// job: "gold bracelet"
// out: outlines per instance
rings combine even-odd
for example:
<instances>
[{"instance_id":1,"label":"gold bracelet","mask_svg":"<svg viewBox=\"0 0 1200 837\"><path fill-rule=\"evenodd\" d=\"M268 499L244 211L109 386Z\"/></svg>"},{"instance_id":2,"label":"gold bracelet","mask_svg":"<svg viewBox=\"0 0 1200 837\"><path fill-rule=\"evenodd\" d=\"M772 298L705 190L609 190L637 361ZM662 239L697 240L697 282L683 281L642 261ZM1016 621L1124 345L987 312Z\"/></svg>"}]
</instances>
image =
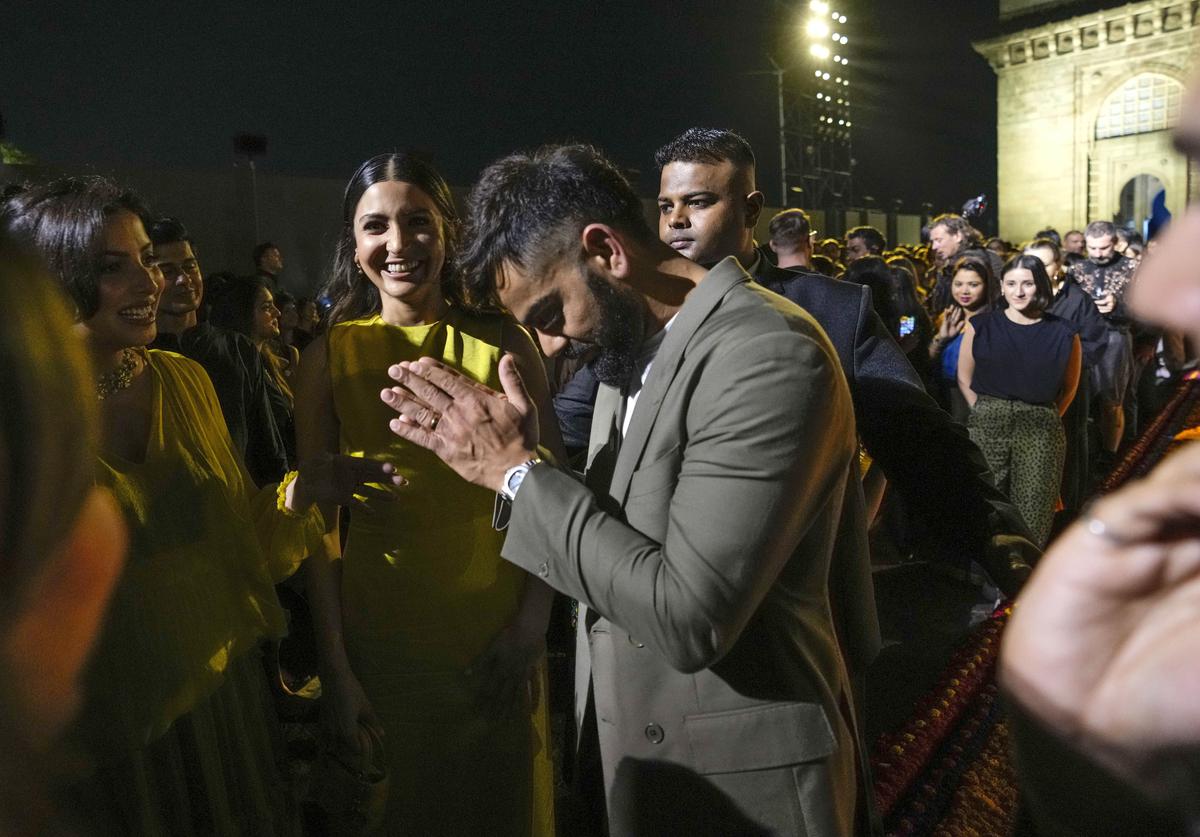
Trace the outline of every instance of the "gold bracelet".
<instances>
[{"instance_id":1,"label":"gold bracelet","mask_svg":"<svg viewBox=\"0 0 1200 837\"><path fill-rule=\"evenodd\" d=\"M287 491L290 485L299 477L299 471L289 471L280 481L277 488L277 508L284 516L299 519L307 517L306 513L293 510L287 506Z\"/></svg>"}]
</instances>

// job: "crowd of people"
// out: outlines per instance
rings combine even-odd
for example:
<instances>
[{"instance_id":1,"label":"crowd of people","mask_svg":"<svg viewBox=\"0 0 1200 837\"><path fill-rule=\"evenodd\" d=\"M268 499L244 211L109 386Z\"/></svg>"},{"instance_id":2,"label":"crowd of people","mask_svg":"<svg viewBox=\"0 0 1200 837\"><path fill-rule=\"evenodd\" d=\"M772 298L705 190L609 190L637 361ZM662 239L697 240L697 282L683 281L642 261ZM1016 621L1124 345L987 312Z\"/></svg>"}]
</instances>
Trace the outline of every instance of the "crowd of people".
<instances>
[{"instance_id":1,"label":"crowd of people","mask_svg":"<svg viewBox=\"0 0 1200 837\"><path fill-rule=\"evenodd\" d=\"M331 274L317 301L289 296L277 284L283 256L273 243L255 248L255 276L205 275L185 219L154 217L134 194L103 178L73 177L7 188L0 210L0 297L17 325L3 332L0 486L0 819L12 833L301 834L320 807L325 828L390 834L604 834L876 834L863 717L865 684L881 644L872 578L872 528L885 527L894 553L980 575L1003 596L1017 596L1056 526L1078 512L1124 441L1139 432L1188 360L1181 328L1144 325L1126 302L1139 286L1140 239L1100 220L1062 235L1046 229L1019 246L982 236L959 214L932 218L922 243L896 244L868 225L820 239L801 209L770 218L768 241L754 239L764 207L749 143L732 131L692 128L658 149L657 231L621 172L594 147L556 146L500 159L482 172L461 218L446 181L423 156L392 152L367 159L347 182ZM324 753L307 807L282 770L278 688L267 665L288 624L276 584L303 591L313 616ZM547 672L546 642L558 591L571 605L575 730L563 747L550 734L551 691L572 688ZM1089 531L1119 550L1131 535L1091 517ZM556 795L555 758L573 789Z\"/></svg>"}]
</instances>

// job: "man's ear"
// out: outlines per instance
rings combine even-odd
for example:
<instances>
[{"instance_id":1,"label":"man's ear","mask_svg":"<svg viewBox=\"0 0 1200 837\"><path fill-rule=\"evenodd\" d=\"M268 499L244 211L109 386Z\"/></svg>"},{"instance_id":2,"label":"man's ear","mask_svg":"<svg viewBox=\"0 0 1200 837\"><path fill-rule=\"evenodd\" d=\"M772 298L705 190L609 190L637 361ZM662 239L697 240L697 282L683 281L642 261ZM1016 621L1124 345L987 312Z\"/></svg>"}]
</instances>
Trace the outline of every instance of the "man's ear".
<instances>
[{"instance_id":1,"label":"man's ear","mask_svg":"<svg viewBox=\"0 0 1200 837\"><path fill-rule=\"evenodd\" d=\"M768 240L768 246L776 255L780 254L773 240Z\"/></svg>"},{"instance_id":2,"label":"man's ear","mask_svg":"<svg viewBox=\"0 0 1200 837\"><path fill-rule=\"evenodd\" d=\"M747 195L745 199L745 211L746 227L752 230L756 228L763 208L765 204L765 195L760 191L757 190Z\"/></svg>"},{"instance_id":3,"label":"man's ear","mask_svg":"<svg viewBox=\"0 0 1200 837\"><path fill-rule=\"evenodd\" d=\"M581 232L580 237L584 260L595 269L604 274L620 279L627 278L631 269L629 248L621 233L611 226L600 223L593 223L585 226Z\"/></svg>"},{"instance_id":4,"label":"man's ear","mask_svg":"<svg viewBox=\"0 0 1200 837\"><path fill-rule=\"evenodd\" d=\"M114 498L105 489L96 488L85 500L75 524L58 551L46 564L32 591L14 615L10 631L0 639L5 669L16 678L17 690L35 744L51 742L76 713L80 699L80 677L101 630L109 600L124 562L129 535Z\"/></svg>"}]
</instances>

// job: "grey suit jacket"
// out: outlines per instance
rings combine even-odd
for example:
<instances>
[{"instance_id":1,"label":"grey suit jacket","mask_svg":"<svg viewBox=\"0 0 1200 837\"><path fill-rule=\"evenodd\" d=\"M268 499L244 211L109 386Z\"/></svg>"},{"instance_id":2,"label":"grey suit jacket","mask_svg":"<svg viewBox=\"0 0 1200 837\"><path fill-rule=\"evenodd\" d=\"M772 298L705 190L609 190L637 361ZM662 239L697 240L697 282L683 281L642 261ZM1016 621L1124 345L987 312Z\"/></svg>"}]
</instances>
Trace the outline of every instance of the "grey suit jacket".
<instances>
[{"instance_id":1,"label":"grey suit jacket","mask_svg":"<svg viewBox=\"0 0 1200 837\"><path fill-rule=\"evenodd\" d=\"M621 394L604 386L597 402L586 486L548 464L532 469L516 497L503 555L591 609L580 618L583 647L576 663L585 688L577 689L577 717L581 718L590 674L612 834L717 833L848 834L854 828L856 783L850 689L831 611L829 588L835 538L848 520L862 522L853 407L837 356L821 328L801 308L753 283L732 257L714 267L687 299L659 349L623 441L615 424Z\"/></svg>"}]
</instances>

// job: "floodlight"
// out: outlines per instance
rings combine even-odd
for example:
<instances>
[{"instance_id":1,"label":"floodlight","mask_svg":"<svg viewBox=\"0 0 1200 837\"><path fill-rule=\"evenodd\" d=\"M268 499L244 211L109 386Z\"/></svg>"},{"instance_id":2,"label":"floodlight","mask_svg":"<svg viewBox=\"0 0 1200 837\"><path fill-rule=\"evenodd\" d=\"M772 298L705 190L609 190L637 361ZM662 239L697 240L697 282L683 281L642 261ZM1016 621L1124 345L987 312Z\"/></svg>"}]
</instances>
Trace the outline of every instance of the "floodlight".
<instances>
[{"instance_id":1,"label":"floodlight","mask_svg":"<svg viewBox=\"0 0 1200 837\"><path fill-rule=\"evenodd\" d=\"M819 18L811 18L806 25L806 32L809 37L815 39L822 39L830 34L830 27L825 21Z\"/></svg>"},{"instance_id":2,"label":"floodlight","mask_svg":"<svg viewBox=\"0 0 1200 837\"><path fill-rule=\"evenodd\" d=\"M821 60L829 59L830 54L830 50L826 47L820 44L812 44L810 47L810 52L812 56ZM839 59L836 56L835 61Z\"/></svg>"},{"instance_id":3,"label":"floodlight","mask_svg":"<svg viewBox=\"0 0 1200 837\"><path fill-rule=\"evenodd\" d=\"M810 9L817 14L825 14L829 9L828 3L823 0L811 0L810 4Z\"/></svg>"}]
</instances>

